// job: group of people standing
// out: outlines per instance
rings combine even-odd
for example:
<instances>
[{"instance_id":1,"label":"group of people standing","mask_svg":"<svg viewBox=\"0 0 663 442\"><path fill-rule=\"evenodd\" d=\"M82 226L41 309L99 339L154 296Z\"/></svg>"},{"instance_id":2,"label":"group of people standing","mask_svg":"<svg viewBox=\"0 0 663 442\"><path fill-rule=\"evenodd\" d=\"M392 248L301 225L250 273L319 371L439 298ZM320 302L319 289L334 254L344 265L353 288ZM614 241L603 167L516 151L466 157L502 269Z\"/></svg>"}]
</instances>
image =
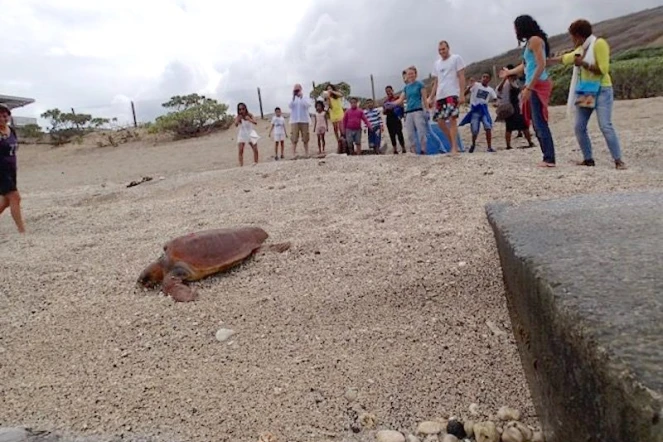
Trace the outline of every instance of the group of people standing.
<instances>
[{"instance_id":1,"label":"group of people standing","mask_svg":"<svg viewBox=\"0 0 663 442\"><path fill-rule=\"evenodd\" d=\"M537 22L530 15L521 15L515 19L514 24L517 39L520 43L524 43L523 60L518 66L503 68L499 77L512 83L514 79L524 74L525 84L520 93L520 100L525 123L531 120L543 154L543 159L539 166L547 168L556 167L554 139L549 126L548 107L553 85L546 67L558 63L574 66L567 102L567 115L571 116L575 110L575 134L583 154L583 160L576 163L581 166L595 166L590 139L587 130L587 124L592 114L596 110L599 125L617 170L627 169L622 159L620 142L612 122L612 113L614 96L610 74L610 48L605 38L597 38L593 33L592 25L586 20L576 20L569 26L568 31L575 47L573 51L558 57L551 57L547 34L542 30Z\"/></svg>"},{"instance_id":2,"label":"group of people standing","mask_svg":"<svg viewBox=\"0 0 663 442\"><path fill-rule=\"evenodd\" d=\"M466 86L465 65L462 56L452 53L448 41L440 41L438 47L439 59L435 61L432 71L432 84L429 89L418 78L417 67L411 66L402 72L404 84L401 94L395 95L393 86L386 86L383 113L394 154L407 152L403 128L407 131L408 149L416 153L416 144L420 145L419 153L426 153L429 119L435 121L450 143L452 156L458 154L458 127L470 124L472 140L469 152L474 152L481 125L485 130L488 152L496 152L492 147L493 122L488 105L496 101L498 120L505 121L506 150L512 149L512 133L516 132L526 138L529 147L534 147L530 130L532 125L543 155L539 167L556 167L554 138L549 125L548 107L553 85L546 67L558 63L575 66L567 103L569 115L575 111L575 134L583 154L582 166L594 166L591 142L587 132L587 124L595 109L599 124L617 169L625 169L619 139L612 123L613 91L609 70L610 50L607 40L594 36L591 24L583 19L572 23L568 30L575 47L574 51L559 57L551 57L547 35L530 15L521 15L514 20L516 38L524 47L521 64L505 66L499 73L500 81L495 91L490 85L491 73L484 73L479 81L470 80ZM315 105L314 124L319 153L325 153L326 138L330 122L337 142L348 145L347 154L361 153L362 124L368 133L369 146L379 153L383 127L381 115L372 100L367 100L365 110L359 109L355 98L350 100L350 109L343 108L343 95L330 83ZM296 84L289 104L292 145L295 154L300 138L308 155L310 113L311 101L303 95L301 84ZM270 130L275 142L275 159L283 158L284 140L287 136L285 120L278 107ZM252 136L242 124L238 138L241 154L244 142L251 142ZM470 109L459 123L460 106L465 103L468 94Z\"/></svg>"}]
</instances>

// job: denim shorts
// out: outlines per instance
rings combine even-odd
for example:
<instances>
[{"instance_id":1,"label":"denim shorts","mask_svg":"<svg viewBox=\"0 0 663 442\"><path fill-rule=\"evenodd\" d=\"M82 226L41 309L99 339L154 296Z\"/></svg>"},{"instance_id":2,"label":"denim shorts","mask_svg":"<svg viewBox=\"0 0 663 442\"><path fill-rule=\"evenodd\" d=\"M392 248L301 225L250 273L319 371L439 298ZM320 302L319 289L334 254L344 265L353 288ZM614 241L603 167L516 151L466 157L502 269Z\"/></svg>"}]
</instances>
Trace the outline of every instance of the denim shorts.
<instances>
[{"instance_id":1,"label":"denim shorts","mask_svg":"<svg viewBox=\"0 0 663 442\"><path fill-rule=\"evenodd\" d=\"M361 144L361 137L362 133L361 129L357 130L346 129L346 140L348 144L348 146L352 146Z\"/></svg>"}]
</instances>

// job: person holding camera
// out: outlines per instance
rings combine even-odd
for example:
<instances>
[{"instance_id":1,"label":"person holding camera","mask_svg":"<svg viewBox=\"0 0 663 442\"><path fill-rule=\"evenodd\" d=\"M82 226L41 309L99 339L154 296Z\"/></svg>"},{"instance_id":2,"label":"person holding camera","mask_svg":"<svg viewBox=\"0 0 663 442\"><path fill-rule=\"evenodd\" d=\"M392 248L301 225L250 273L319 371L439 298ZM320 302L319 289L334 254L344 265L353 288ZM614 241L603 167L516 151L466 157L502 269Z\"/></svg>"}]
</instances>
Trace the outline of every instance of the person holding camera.
<instances>
[{"instance_id":1,"label":"person holding camera","mask_svg":"<svg viewBox=\"0 0 663 442\"><path fill-rule=\"evenodd\" d=\"M291 102L289 103L290 113L291 137L293 148L293 155L296 155L296 151L300 136L304 146L306 156L309 155L308 145L309 141L309 128L311 117L310 119L309 109L311 104L308 98L303 93L301 84L296 84L293 89L293 96Z\"/></svg>"}]
</instances>

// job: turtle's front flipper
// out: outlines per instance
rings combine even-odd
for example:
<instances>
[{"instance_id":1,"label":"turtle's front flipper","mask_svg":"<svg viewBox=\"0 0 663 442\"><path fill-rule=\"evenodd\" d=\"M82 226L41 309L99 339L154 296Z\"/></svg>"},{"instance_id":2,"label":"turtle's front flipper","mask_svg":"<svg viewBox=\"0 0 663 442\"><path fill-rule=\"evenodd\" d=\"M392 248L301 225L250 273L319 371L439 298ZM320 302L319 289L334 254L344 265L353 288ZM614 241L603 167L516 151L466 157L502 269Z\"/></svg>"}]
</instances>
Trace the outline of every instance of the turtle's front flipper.
<instances>
[{"instance_id":1,"label":"turtle's front flipper","mask_svg":"<svg viewBox=\"0 0 663 442\"><path fill-rule=\"evenodd\" d=\"M292 243L288 242L284 242L282 243L264 245L257 249L256 253L263 253L271 251L273 252L282 253L290 249Z\"/></svg>"},{"instance_id":2,"label":"turtle's front flipper","mask_svg":"<svg viewBox=\"0 0 663 442\"><path fill-rule=\"evenodd\" d=\"M183 280L185 276L180 269L175 269L168 273L165 277L162 284L162 290L165 294L170 296L177 302L187 302L194 301L197 296L194 289L184 284Z\"/></svg>"}]
</instances>

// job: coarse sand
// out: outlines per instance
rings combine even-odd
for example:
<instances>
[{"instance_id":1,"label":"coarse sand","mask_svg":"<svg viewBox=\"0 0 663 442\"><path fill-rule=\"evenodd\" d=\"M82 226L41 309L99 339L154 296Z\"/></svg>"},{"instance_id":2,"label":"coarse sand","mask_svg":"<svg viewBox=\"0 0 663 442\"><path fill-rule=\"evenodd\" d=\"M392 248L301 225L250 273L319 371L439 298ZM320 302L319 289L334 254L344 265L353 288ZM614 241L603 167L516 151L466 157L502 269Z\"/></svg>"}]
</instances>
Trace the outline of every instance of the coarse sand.
<instances>
[{"instance_id":1,"label":"coarse sand","mask_svg":"<svg viewBox=\"0 0 663 442\"><path fill-rule=\"evenodd\" d=\"M236 167L235 129L200 139L154 145L146 140L114 147L65 146L57 148L24 145L19 150L19 181L28 236L19 237L8 212L0 218L0 424L85 434L140 434L166 441L257 441L260 433L271 432L282 441L333 441L349 437L356 413L374 414L378 428L412 432L420 421L453 416L469 418L468 405L476 403L487 418L505 404L521 411L527 424L538 425L510 327L498 257L483 205L491 200L522 201L586 193L663 187L661 138L663 98L616 102L614 118L629 170L616 171L594 118L590 125L597 167L589 168L570 164L581 157L563 107L550 110L559 167L539 170L540 148L503 150L503 124L496 124L494 138L498 153L487 154L482 133L476 153L458 157L395 155L351 157L329 155L325 160L275 161L266 121L259 124L261 163L253 168L250 148L246 150L245 168ZM134 286L141 269L158 257L165 241L191 231L243 225L261 226L271 235L267 243L292 241L291 251L259 255L227 274L197 282L199 300L177 304L157 291L139 291ZM219 327L236 332L226 343L214 339ZM125 185L144 176L155 178L130 189ZM490 320L509 335L494 334L486 322ZM358 399L348 402L346 390L356 388ZM470 129L461 128L465 143Z\"/></svg>"}]
</instances>

